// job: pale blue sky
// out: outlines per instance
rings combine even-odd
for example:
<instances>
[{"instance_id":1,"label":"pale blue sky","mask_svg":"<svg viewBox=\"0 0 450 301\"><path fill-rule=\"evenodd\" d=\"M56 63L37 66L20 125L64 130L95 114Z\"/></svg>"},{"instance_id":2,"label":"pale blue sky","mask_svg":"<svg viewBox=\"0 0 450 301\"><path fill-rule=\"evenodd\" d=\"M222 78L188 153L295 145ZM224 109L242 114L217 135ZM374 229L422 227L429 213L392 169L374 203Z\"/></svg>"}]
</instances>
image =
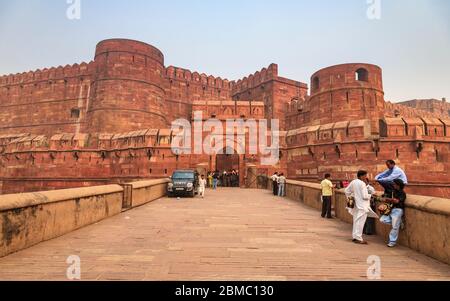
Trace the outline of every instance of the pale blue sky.
<instances>
[{"instance_id":1,"label":"pale blue sky","mask_svg":"<svg viewBox=\"0 0 450 301\"><path fill-rule=\"evenodd\" d=\"M331 65L349 62L366 62L376 64L383 68L386 99L396 101L418 98L450 98L450 0L381 0L381 20L374 21L367 18L367 0L206 0L121 0L81 0L81 20L69 20L66 16L67 0L0 0L0 75L92 60L96 43L103 39L116 37L137 39L158 47L165 55L166 65L173 65L230 79L241 78L273 63L278 63L281 76L309 83L310 76L319 69Z\"/></svg>"}]
</instances>

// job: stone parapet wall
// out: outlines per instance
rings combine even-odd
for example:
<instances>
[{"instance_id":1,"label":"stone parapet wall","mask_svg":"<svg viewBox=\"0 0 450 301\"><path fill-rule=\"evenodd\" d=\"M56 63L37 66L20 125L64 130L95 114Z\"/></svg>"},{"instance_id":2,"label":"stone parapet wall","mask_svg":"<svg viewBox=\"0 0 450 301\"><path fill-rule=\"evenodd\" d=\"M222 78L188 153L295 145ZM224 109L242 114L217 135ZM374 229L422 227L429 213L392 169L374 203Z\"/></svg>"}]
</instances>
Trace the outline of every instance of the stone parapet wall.
<instances>
[{"instance_id":1,"label":"stone parapet wall","mask_svg":"<svg viewBox=\"0 0 450 301\"><path fill-rule=\"evenodd\" d=\"M154 180L135 182L130 184L132 188L132 198L131 206L132 208L140 206L158 199L162 196L166 194L168 181L167 179L157 179L159 180Z\"/></svg>"},{"instance_id":2,"label":"stone parapet wall","mask_svg":"<svg viewBox=\"0 0 450 301\"><path fill-rule=\"evenodd\" d=\"M116 215L127 209L135 207L163 197L166 193L167 178L158 180L141 182L128 184L131 189L117 185L112 185L32 193L4 195L0 197L0 257L13 253L51 239L55 238Z\"/></svg>"}]
</instances>

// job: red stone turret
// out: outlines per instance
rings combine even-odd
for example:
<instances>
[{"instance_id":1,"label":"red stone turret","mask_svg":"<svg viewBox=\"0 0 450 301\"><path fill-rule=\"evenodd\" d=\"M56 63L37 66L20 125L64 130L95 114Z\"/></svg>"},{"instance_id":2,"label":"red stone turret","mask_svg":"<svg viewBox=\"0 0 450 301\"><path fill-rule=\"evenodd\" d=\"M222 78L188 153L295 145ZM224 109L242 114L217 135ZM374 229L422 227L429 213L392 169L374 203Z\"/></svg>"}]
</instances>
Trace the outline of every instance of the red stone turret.
<instances>
[{"instance_id":1,"label":"red stone turret","mask_svg":"<svg viewBox=\"0 0 450 301\"><path fill-rule=\"evenodd\" d=\"M87 112L87 132L112 132L138 130L144 128L162 128L168 125L166 118L166 108L164 100L165 94L163 87L164 71L165 73L163 54L153 46L141 42L122 39L113 39L100 42L97 46L95 58L96 70L92 83L93 93Z\"/></svg>"},{"instance_id":2,"label":"red stone turret","mask_svg":"<svg viewBox=\"0 0 450 301\"><path fill-rule=\"evenodd\" d=\"M336 122L344 120L353 120L370 119L372 127L372 134L378 134L378 120L383 116L385 103L382 80L382 71L380 67L368 64L344 64L325 68L315 73L311 78L311 97L309 101L310 115L310 120L317 124L324 124Z\"/></svg>"}]
</instances>

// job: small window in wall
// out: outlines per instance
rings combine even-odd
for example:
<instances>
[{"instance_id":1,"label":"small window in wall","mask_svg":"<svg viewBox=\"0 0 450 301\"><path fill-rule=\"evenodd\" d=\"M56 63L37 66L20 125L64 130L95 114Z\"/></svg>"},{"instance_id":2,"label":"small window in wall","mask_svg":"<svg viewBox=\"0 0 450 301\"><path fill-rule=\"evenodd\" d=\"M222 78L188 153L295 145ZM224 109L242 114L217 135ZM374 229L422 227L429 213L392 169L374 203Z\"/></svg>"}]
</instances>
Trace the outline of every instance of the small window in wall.
<instances>
[{"instance_id":1,"label":"small window in wall","mask_svg":"<svg viewBox=\"0 0 450 301\"><path fill-rule=\"evenodd\" d=\"M369 74L367 70L363 68L361 68L356 71L355 76L357 81L361 81L368 82L368 80Z\"/></svg>"},{"instance_id":2,"label":"small window in wall","mask_svg":"<svg viewBox=\"0 0 450 301\"><path fill-rule=\"evenodd\" d=\"M313 91L317 91L320 87L320 79L318 77L314 77L313 80Z\"/></svg>"},{"instance_id":3,"label":"small window in wall","mask_svg":"<svg viewBox=\"0 0 450 301\"><path fill-rule=\"evenodd\" d=\"M80 109L76 108L73 108L71 111L71 118L78 119L80 116Z\"/></svg>"},{"instance_id":4,"label":"small window in wall","mask_svg":"<svg viewBox=\"0 0 450 301\"><path fill-rule=\"evenodd\" d=\"M429 133L429 129L427 124L425 122L424 124L424 131L426 136L431 135Z\"/></svg>"}]
</instances>

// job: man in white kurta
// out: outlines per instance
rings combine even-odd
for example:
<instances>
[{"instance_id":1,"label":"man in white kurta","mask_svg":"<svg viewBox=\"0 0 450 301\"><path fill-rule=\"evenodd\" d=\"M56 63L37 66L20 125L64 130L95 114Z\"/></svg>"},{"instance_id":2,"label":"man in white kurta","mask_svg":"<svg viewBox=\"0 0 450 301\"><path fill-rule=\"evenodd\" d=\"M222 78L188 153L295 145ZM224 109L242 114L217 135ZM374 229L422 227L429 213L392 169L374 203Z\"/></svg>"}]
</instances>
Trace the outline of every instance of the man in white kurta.
<instances>
[{"instance_id":1,"label":"man in white kurta","mask_svg":"<svg viewBox=\"0 0 450 301\"><path fill-rule=\"evenodd\" d=\"M355 200L355 204L354 208L348 208L349 212L353 215L353 242L361 244L368 244L364 240L362 235L363 235L364 226L368 217L373 217L378 218L377 214L370 208L370 204L371 196L369 193L368 186L366 182L367 176L367 172L363 171L358 171L358 179L352 181L345 191L347 197L353 197Z\"/></svg>"},{"instance_id":2,"label":"man in white kurta","mask_svg":"<svg viewBox=\"0 0 450 301\"><path fill-rule=\"evenodd\" d=\"M203 199L205 195L206 186L207 182L204 176L205 175L202 175L199 181L199 188L198 190L199 194Z\"/></svg>"}]
</instances>

